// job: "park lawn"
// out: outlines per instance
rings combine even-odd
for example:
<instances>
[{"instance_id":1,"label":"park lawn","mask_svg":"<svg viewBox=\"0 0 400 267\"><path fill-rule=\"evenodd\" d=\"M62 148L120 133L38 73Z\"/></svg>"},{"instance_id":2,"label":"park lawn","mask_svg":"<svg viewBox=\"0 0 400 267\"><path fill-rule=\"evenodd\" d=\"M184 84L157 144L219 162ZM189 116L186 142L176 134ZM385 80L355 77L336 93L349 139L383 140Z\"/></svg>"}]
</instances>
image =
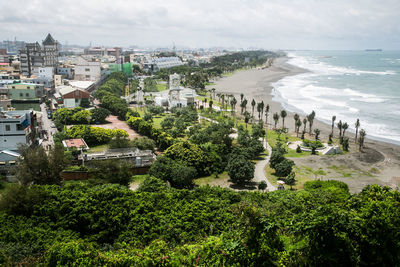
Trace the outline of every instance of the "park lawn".
<instances>
[{"instance_id":1,"label":"park lawn","mask_svg":"<svg viewBox=\"0 0 400 267\"><path fill-rule=\"evenodd\" d=\"M313 172L308 171L302 168L295 166L294 165L293 170L296 175L295 177L296 181L296 185L291 188L299 190L304 188L304 183L311 180L314 180ZM271 168L269 164L265 167L266 176L269 181L275 186L277 186L277 181L282 179L283 181L284 177L278 177L274 175L275 171L275 170ZM290 186L286 185L285 184L285 189L290 189ZM314 171L317 173L319 170Z\"/></svg>"},{"instance_id":2,"label":"park lawn","mask_svg":"<svg viewBox=\"0 0 400 267\"><path fill-rule=\"evenodd\" d=\"M109 149L109 144L101 144L103 145L90 146L88 151L86 152L89 153L97 153L102 152Z\"/></svg>"},{"instance_id":3,"label":"park lawn","mask_svg":"<svg viewBox=\"0 0 400 267\"><path fill-rule=\"evenodd\" d=\"M156 84L158 92L163 91L167 89L167 84L165 83L157 83L157 86Z\"/></svg>"},{"instance_id":4,"label":"park lawn","mask_svg":"<svg viewBox=\"0 0 400 267\"><path fill-rule=\"evenodd\" d=\"M154 117L153 116L153 121L152 125L157 129L161 129L162 127L161 128L161 123L164 119L164 117L158 115Z\"/></svg>"},{"instance_id":5,"label":"park lawn","mask_svg":"<svg viewBox=\"0 0 400 267\"><path fill-rule=\"evenodd\" d=\"M268 142L272 147L276 146L276 143L279 141L277 132L273 130L268 130L267 138ZM280 142L283 144L289 141L293 142L294 141L301 141L301 138L296 137L289 134L282 133L280 136Z\"/></svg>"}]
</instances>

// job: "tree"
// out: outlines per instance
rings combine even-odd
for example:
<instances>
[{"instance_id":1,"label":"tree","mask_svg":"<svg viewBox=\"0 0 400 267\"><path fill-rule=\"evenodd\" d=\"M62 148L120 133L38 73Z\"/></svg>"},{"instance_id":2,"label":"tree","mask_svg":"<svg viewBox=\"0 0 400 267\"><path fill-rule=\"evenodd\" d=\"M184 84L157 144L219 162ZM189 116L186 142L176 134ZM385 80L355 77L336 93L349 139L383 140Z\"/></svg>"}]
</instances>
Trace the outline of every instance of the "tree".
<instances>
[{"instance_id":1,"label":"tree","mask_svg":"<svg viewBox=\"0 0 400 267\"><path fill-rule=\"evenodd\" d=\"M247 101L245 98L241 103L240 105L241 109L241 114L243 114L243 110L246 110L247 102Z\"/></svg>"},{"instance_id":2,"label":"tree","mask_svg":"<svg viewBox=\"0 0 400 267\"><path fill-rule=\"evenodd\" d=\"M74 123L81 124L86 124L90 123L91 119L91 112L88 110L84 110L77 112L72 116L72 121L73 119Z\"/></svg>"},{"instance_id":3,"label":"tree","mask_svg":"<svg viewBox=\"0 0 400 267\"><path fill-rule=\"evenodd\" d=\"M254 97L251 103L252 109L252 120L254 120L254 111L256 103L254 99Z\"/></svg>"},{"instance_id":4,"label":"tree","mask_svg":"<svg viewBox=\"0 0 400 267\"><path fill-rule=\"evenodd\" d=\"M175 118L173 116L169 115L167 116L163 119L163 120L160 125L161 125L162 128L165 132L165 130L169 130L173 128L175 123Z\"/></svg>"},{"instance_id":5,"label":"tree","mask_svg":"<svg viewBox=\"0 0 400 267\"><path fill-rule=\"evenodd\" d=\"M356 132L355 138L355 142L357 142L358 132L359 126L360 128L360 122L358 118L355 124Z\"/></svg>"},{"instance_id":6,"label":"tree","mask_svg":"<svg viewBox=\"0 0 400 267\"><path fill-rule=\"evenodd\" d=\"M244 98L244 94L242 92L240 95L241 103L242 103Z\"/></svg>"},{"instance_id":7,"label":"tree","mask_svg":"<svg viewBox=\"0 0 400 267\"><path fill-rule=\"evenodd\" d=\"M267 130L268 128L268 120L270 108L269 104L267 104L265 110L266 125Z\"/></svg>"},{"instance_id":8,"label":"tree","mask_svg":"<svg viewBox=\"0 0 400 267\"><path fill-rule=\"evenodd\" d=\"M162 192L168 190L168 187L166 183L160 179L152 176L148 176L140 185L137 191L140 192L153 192L151 193L158 192Z\"/></svg>"},{"instance_id":9,"label":"tree","mask_svg":"<svg viewBox=\"0 0 400 267\"><path fill-rule=\"evenodd\" d=\"M232 111L233 114L235 112L235 108L236 108L237 101L235 97L233 97L230 102Z\"/></svg>"},{"instance_id":10,"label":"tree","mask_svg":"<svg viewBox=\"0 0 400 267\"><path fill-rule=\"evenodd\" d=\"M289 175L292 171L292 167L295 165L293 161L285 158L285 159L280 162L277 164L276 165L274 169L275 169L275 175L279 177L285 177Z\"/></svg>"},{"instance_id":11,"label":"tree","mask_svg":"<svg viewBox=\"0 0 400 267\"><path fill-rule=\"evenodd\" d=\"M213 104L213 100L210 100L209 103L209 107L211 113L213 109L212 108Z\"/></svg>"},{"instance_id":12,"label":"tree","mask_svg":"<svg viewBox=\"0 0 400 267\"><path fill-rule=\"evenodd\" d=\"M109 110L102 108L96 108L91 110L91 118L94 123L105 123L106 119L111 113Z\"/></svg>"},{"instance_id":13,"label":"tree","mask_svg":"<svg viewBox=\"0 0 400 267\"><path fill-rule=\"evenodd\" d=\"M295 174L296 173L292 172L285 178L287 179L284 179L285 183L286 184L290 186L290 189L292 189L292 185L293 187L296 183L297 182L295 178Z\"/></svg>"},{"instance_id":14,"label":"tree","mask_svg":"<svg viewBox=\"0 0 400 267\"><path fill-rule=\"evenodd\" d=\"M128 186L130 182L132 177L132 173L131 168L132 170L133 165L127 162L119 160L103 160L92 163L95 169L95 174L96 178L106 181L110 183L114 183L119 184L124 186Z\"/></svg>"},{"instance_id":15,"label":"tree","mask_svg":"<svg viewBox=\"0 0 400 267\"><path fill-rule=\"evenodd\" d=\"M231 157L231 158L228 162L227 167L227 171L229 176L234 183L238 184L242 184L251 180L254 176L254 164L243 156L241 155L237 155L239 156Z\"/></svg>"},{"instance_id":16,"label":"tree","mask_svg":"<svg viewBox=\"0 0 400 267\"><path fill-rule=\"evenodd\" d=\"M282 128L284 129L285 128L284 123L285 119L287 115L287 112L284 110L282 110L280 114L280 115L282 118Z\"/></svg>"},{"instance_id":17,"label":"tree","mask_svg":"<svg viewBox=\"0 0 400 267\"><path fill-rule=\"evenodd\" d=\"M307 119L309 123L309 131L310 135L312 133L312 129L313 123L315 116L315 111L313 110L307 117Z\"/></svg>"},{"instance_id":18,"label":"tree","mask_svg":"<svg viewBox=\"0 0 400 267\"><path fill-rule=\"evenodd\" d=\"M263 190L267 189L267 185L266 181L262 180L264 181L261 181L258 185L258 189L262 191L265 191Z\"/></svg>"},{"instance_id":19,"label":"tree","mask_svg":"<svg viewBox=\"0 0 400 267\"><path fill-rule=\"evenodd\" d=\"M339 138L341 141L342 137L342 128L343 124L341 120L337 123L337 126L339 130Z\"/></svg>"},{"instance_id":20,"label":"tree","mask_svg":"<svg viewBox=\"0 0 400 267\"><path fill-rule=\"evenodd\" d=\"M280 117L278 113L274 113L273 115L273 119L275 123L274 125L274 129L276 129L276 126L278 122Z\"/></svg>"},{"instance_id":21,"label":"tree","mask_svg":"<svg viewBox=\"0 0 400 267\"><path fill-rule=\"evenodd\" d=\"M90 107L90 103L88 98L82 98L81 101L80 106L83 108L88 108Z\"/></svg>"},{"instance_id":22,"label":"tree","mask_svg":"<svg viewBox=\"0 0 400 267\"><path fill-rule=\"evenodd\" d=\"M44 149L45 148L36 146L30 147L26 145L21 145L18 152L22 155L18 162L16 170L16 177L19 182L24 185L39 184L61 184L61 179L60 172L71 162L71 158L68 158L64 153L64 148L60 145L55 145L47 155Z\"/></svg>"},{"instance_id":23,"label":"tree","mask_svg":"<svg viewBox=\"0 0 400 267\"><path fill-rule=\"evenodd\" d=\"M319 129L315 129L314 131L315 135L315 140L319 140L320 129L319 131Z\"/></svg>"},{"instance_id":24,"label":"tree","mask_svg":"<svg viewBox=\"0 0 400 267\"><path fill-rule=\"evenodd\" d=\"M300 119L299 119L296 121L295 128L296 126L295 130L296 128L297 138L299 134L299 128L301 127L302 123Z\"/></svg>"},{"instance_id":25,"label":"tree","mask_svg":"<svg viewBox=\"0 0 400 267\"><path fill-rule=\"evenodd\" d=\"M345 137L343 137L342 144L343 150L347 152L348 150L349 152L349 138Z\"/></svg>"},{"instance_id":26,"label":"tree","mask_svg":"<svg viewBox=\"0 0 400 267\"><path fill-rule=\"evenodd\" d=\"M344 123L342 126L343 130L342 138L346 137L345 136L345 132L349 127L350 126L346 123L348 122Z\"/></svg>"},{"instance_id":27,"label":"tree","mask_svg":"<svg viewBox=\"0 0 400 267\"><path fill-rule=\"evenodd\" d=\"M150 150L154 151L156 146L155 141L147 137L138 137L131 141L130 146L138 148L140 150Z\"/></svg>"},{"instance_id":28,"label":"tree","mask_svg":"<svg viewBox=\"0 0 400 267\"><path fill-rule=\"evenodd\" d=\"M245 120L246 128L247 130L247 125L250 120L250 115L246 110L244 113L245 119L244 117Z\"/></svg>"},{"instance_id":29,"label":"tree","mask_svg":"<svg viewBox=\"0 0 400 267\"><path fill-rule=\"evenodd\" d=\"M295 122L295 124L294 131L298 133L297 128L297 121L301 120L300 119L300 117L296 112L293 117Z\"/></svg>"},{"instance_id":30,"label":"tree","mask_svg":"<svg viewBox=\"0 0 400 267\"><path fill-rule=\"evenodd\" d=\"M366 133L367 132L363 129L361 129L359 133L360 137L359 135L359 150L362 151L363 146L364 148L364 144Z\"/></svg>"},{"instance_id":31,"label":"tree","mask_svg":"<svg viewBox=\"0 0 400 267\"><path fill-rule=\"evenodd\" d=\"M264 107L264 103L263 101L257 104L258 119L260 122L262 118L261 117Z\"/></svg>"},{"instance_id":32,"label":"tree","mask_svg":"<svg viewBox=\"0 0 400 267\"><path fill-rule=\"evenodd\" d=\"M332 116L332 120L331 133L333 137L334 126L335 120L336 120L336 116Z\"/></svg>"}]
</instances>

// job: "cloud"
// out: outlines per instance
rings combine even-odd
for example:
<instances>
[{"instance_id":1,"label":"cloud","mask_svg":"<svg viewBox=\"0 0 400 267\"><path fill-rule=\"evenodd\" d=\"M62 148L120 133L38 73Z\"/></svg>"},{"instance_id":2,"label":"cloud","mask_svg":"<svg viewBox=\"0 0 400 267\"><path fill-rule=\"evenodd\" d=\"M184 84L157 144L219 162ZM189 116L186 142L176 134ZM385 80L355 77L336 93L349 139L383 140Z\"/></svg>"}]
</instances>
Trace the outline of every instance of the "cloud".
<instances>
[{"instance_id":1,"label":"cloud","mask_svg":"<svg viewBox=\"0 0 400 267\"><path fill-rule=\"evenodd\" d=\"M213 0L193 1L173 0L167 1L155 0L115 1L93 0L80 1L74 0L65 1L35 0L15 0L0 2L0 10L8 10L0 13L0 39L10 39L16 36L20 39L31 41L42 40L49 31L58 41L80 44L87 44L91 41L97 44L114 45L171 46L173 42L179 45L198 47L221 46L239 46L244 47L253 46L288 49L293 48L324 49L347 48L352 49L370 47L380 43L382 48L398 48L400 32L398 10L400 10L400 2L392 0L333 0L329 1L307 0Z\"/></svg>"}]
</instances>

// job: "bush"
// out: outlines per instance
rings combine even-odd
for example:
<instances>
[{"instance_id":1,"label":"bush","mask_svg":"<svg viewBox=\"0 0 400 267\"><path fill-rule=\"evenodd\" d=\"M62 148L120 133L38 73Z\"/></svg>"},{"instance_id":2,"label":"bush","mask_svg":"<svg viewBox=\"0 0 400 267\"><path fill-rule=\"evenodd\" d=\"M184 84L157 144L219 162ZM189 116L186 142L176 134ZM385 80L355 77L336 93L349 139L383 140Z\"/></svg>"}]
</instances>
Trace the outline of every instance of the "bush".
<instances>
[{"instance_id":1,"label":"bush","mask_svg":"<svg viewBox=\"0 0 400 267\"><path fill-rule=\"evenodd\" d=\"M303 142L303 146L311 148L314 145L318 148L325 146L318 140L313 141L306 139L304 139Z\"/></svg>"},{"instance_id":2,"label":"bush","mask_svg":"<svg viewBox=\"0 0 400 267\"><path fill-rule=\"evenodd\" d=\"M302 153L302 151L300 145L297 145L296 152L298 153Z\"/></svg>"},{"instance_id":3,"label":"bush","mask_svg":"<svg viewBox=\"0 0 400 267\"><path fill-rule=\"evenodd\" d=\"M140 185L138 189L138 192L159 192L166 191L168 188L167 184L165 182L158 178L152 176L148 176Z\"/></svg>"},{"instance_id":4,"label":"bush","mask_svg":"<svg viewBox=\"0 0 400 267\"><path fill-rule=\"evenodd\" d=\"M141 150L150 150L154 151L156 146L155 141L151 139L146 137L138 137L131 141L130 146L135 147L136 147Z\"/></svg>"},{"instance_id":5,"label":"bush","mask_svg":"<svg viewBox=\"0 0 400 267\"><path fill-rule=\"evenodd\" d=\"M110 111L104 108L94 108L96 109L92 109L91 112L92 121L95 123L104 123L106 122L106 118L112 113Z\"/></svg>"},{"instance_id":6,"label":"bush","mask_svg":"<svg viewBox=\"0 0 400 267\"><path fill-rule=\"evenodd\" d=\"M77 125L73 126L65 131L65 135L69 138L73 139L74 138L83 138L88 145L93 145L104 144L110 142L112 138L119 134L122 137L127 137L129 136L127 132L123 130L117 129L106 129L99 127L94 127L86 125Z\"/></svg>"}]
</instances>

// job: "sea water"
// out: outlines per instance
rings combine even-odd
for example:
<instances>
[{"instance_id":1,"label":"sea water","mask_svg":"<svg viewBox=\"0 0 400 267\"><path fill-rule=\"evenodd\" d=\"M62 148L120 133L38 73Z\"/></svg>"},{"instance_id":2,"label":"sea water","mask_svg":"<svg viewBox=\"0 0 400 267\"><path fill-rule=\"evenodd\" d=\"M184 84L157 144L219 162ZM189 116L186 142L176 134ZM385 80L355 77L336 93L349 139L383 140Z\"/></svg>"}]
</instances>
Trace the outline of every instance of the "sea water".
<instances>
[{"instance_id":1,"label":"sea water","mask_svg":"<svg viewBox=\"0 0 400 267\"><path fill-rule=\"evenodd\" d=\"M348 123L350 131L355 131L355 121L360 118L360 129L365 129L367 137L393 143L400 144L400 51L300 51L288 52L288 63L307 70L307 72L293 76L288 76L273 84L273 91L274 99L280 101L286 109L304 115L315 111L317 119L330 124L332 116L336 116L336 123L340 120Z\"/></svg>"}]
</instances>

